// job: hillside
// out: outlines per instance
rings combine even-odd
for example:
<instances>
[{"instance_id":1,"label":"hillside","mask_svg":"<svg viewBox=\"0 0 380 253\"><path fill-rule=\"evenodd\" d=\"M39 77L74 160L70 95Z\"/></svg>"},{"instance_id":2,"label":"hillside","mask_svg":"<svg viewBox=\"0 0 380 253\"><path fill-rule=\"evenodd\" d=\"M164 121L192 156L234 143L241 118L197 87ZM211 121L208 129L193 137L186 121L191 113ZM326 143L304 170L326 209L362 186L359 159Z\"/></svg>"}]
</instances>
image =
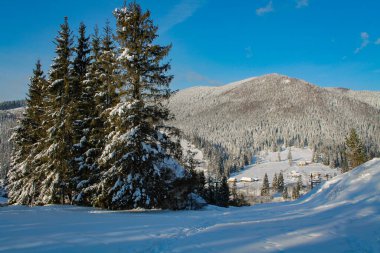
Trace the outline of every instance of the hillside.
<instances>
[{"instance_id":1,"label":"hillside","mask_svg":"<svg viewBox=\"0 0 380 253\"><path fill-rule=\"evenodd\" d=\"M13 128L17 126L17 120L22 116L23 109L19 108L18 109L4 110L0 110L0 187L2 186L1 182L4 178L9 167L10 157L11 156L12 144L9 140L13 132Z\"/></svg>"},{"instance_id":2,"label":"hillside","mask_svg":"<svg viewBox=\"0 0 380 253\"><path fill-rule=\"evenodd\" d=\"M355 99L361 101L370 105L378 109L380 109L380 92L370 91L356 91L348 89L342 88L329 88L328 90L344 95L353 99Z\"/></svg>"},{"instance_id":3,"label":"hillside","mask_svg":"<svg viewBox=\"0 0 380 253\"><path fill-rule=\"evenodd\" d=\"M336 177L325 183L297 201L238 208L219 208L211 206L202 211L183 211L179 212L163 211L144 212L143 210L114 212L73 206L56 206L34 207L12 206L0 208L0 223L5 229L0 230L0 252L100 252L218 252L308 252L312 253L327 252L341 253L346 252L366 252L371 253L380 252L379 240L380 236L380 197L378 193L380 186L380 159L375 159L350 172Z\"/></svg>"},{"instance_id":4,"label":"hillside","mask_svg":"<svg viewBox=\"0 0 380 253\"><path fill-rule=\"evenodd\" d=\"M276 74L272 74L249 79L219 87L194 87L180 91L170 99L169 107L176 117L172 124L183 130L187 136L198 136L210 142L219 144L228 151L229 155L241 157L249 151L264 149L281 144L301 146L308 145L312 147L317 146L333 146L343 143L350 128L355 128L368 144L377 145L380 141L380 110L374 106L380 103L380 98L376 94L368 99L372 102L363 102L366 93L353 93L341 92L316 86L301 80Z\"/></svg>"}]
</instances>

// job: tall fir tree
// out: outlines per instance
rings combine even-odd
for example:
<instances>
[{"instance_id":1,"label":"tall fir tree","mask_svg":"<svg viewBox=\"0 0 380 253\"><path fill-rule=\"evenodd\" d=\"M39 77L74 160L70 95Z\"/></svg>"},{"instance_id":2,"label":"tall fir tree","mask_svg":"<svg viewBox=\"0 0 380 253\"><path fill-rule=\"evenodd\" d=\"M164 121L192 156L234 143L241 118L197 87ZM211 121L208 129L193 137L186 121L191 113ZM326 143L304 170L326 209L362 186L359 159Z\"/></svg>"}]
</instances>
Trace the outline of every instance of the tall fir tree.
<instances>
[{"instance_id":1,"label":"tall fir tree","mask_svg":"<svg viewBox=\"0 0 380 253\"><path fill-rule=\"evenodd\" d=\"M261 196L270 196L270 187L268 177L266 173L265 174L263 181L263 184L261 188Z\"/></svg>"},{"instance_id":2,"label":"tall fir tree","mask_svg":"<svg viewBox=\"0 0 380 253\"><path fill-rule=\"evenodd\" d=\"M91 59L90 55L90 39L86 34L86 27L84 23L81 23L79 27L79 34L76 46L72 49L75 53L71 75L72 81L71 90L69 95L70 99L69 109L70 111L68 120L72 126L73 130L72 142L73 144L72 149L71 166L72 168L70 178L71 178L70 187L75 199L78 197L78 184L79 183L84 170L88 170L86 161L84 155L85 151L89 148L90 144L88 140L91 126L92 120L95 117L94 112L95 103L94 102L95 91L93 86L86 80L89 69Z\"/></svg>"},{"instance_id":3,"label":"tall fir tree","mask_svg":"<svg viewBox=\"0 0 380 253\"><path fill-rule=\"evenodd\" d=\"M194 192L203 198L206 199L206 191L205 187L206 183L206 179L203 171L199 172L197 172L196 178L195 182L196 181Z\"/></svg>"},{"instance_id":4,"label":"tall fir tree","mask_svg":"<svg viewBox=\"0 0 380 253\"><path fill-rule=\"evenodd\" d=\"M207 180L207 186L206 195L206 199L209 204L215 204L216 202L216 195L215 193L217 188L214 183L213 180L210 175L208 175Z\"/></svg>"},{"instance_id":5,"label":"tall fir tree","mask_svg":"<svg viewBox=\"0 0 380 253\"><path fill-rule=\"evenodd\" d=\"M282 196L284 200L288 199L289 197L289 195L287 187L284 187L282 192Z\"/></svg>"},{"instance_id":6,"label":"tall fir tree","mask_svg":"<svg viewBox=\"0 0 380 253\"><path fill-rule=\"evenodd\" d=\"M303 187L303 183L302 176L299 176L297 182L297 187L299 190L300 191Z\"/></svg>"},{"instance_id":7,"label":"tall fir tree","mask_svg":"<svg viewBox=\"0 0 380 253\"><path fill-rule=\"evenodd\" d=\"M96 89L96 99L98 115L100 115L104 120L108 118L109 108L113 108L120 102L120 98L122 94L123 83L119 76L120 76L120 68L118 59L117 54L117 50L115 44L113 40L114 34L108 21L103 29L104 33L103 37L101 41L99 58L97 64L96 75L100 82L100 86Z\"/></svg>"},{"instance_id":8,"label":"tall fir tree","mask_svg":"<svg viewBox=\"0 0 380 253\"><path fill-rule=\"evenodd\" d=\"M274 192L278 192L278 179L277 174L276 172L273 178L272 184L272 188Z\"/></svg>"},{"instance_id":9,"label":"tall fir tree","mask_svg":"<svg viewBox=\"0 0 380 253\"><path fill-rule=\"evenodd\" d=\"M217 205L223 207L228 207L229 205L229 198L230 194L229 187L228 185L226 176L223 176L222 180L221 180L219 189L218 190L218 198Z\"/></svg>"},{"instance_id":10,"label":"tall fir tree","mask_svg":"<svg viewBox=\"0 0 380 253\"><path fill-rule=\"evenodd\" d=\"M367 157L366 153L365 148L357 133L355 129L351 129L349 134L347 138L346 139L346 155L348 162L348 169L350 170L366 162L367 161Z\"/></svg>"},{"instance_id":11,"label":"tall fir tree","mask_svg":"<svg viewBox=\"0 0 380 253\"><path fill-rule=\"evenodd\" d=\"M82 171L82 177L78 187L82 190L76 200L86 204L90 200L92 205L103 205L105 200L98 197L102 194L102 190L99 186L102 172L99 163L100 156L106 144L105 141L107 136L114 131L113 125L108 120L110 117L110 110L120 102L122 85L120 77L120 69L117 57L116 47L113 39L114 35L108 20L103 30L103 35L100 39L97 28L93 37L92 46L92 61L87 81L95 90L95 111L94 109L95 116L92 121L92 128L89 134L89 138L90 148L84 153L85 167L86 169Z\"/></svg>"},{"instance_id":12,"label":"tall fir tree","mask_svg":"<svg viewBox=\"0 0 380 253\"><path fill-rule=\"evenodd\" d=\"M124 85L125 91L119 103L110 110L109 117L110 133L104 150L100 159L100 166L104 168L98 188L100 193L94 205L111 209L146 208L152 208L156 207L177 209L185 208L187 187L176 182L188 176L184 169L179 163L175 154L179 148L167 134L175 135L175 129L163 126L162 123L170 118L170 114L164 103L169 97L171 93L169 87L172 76L165 74L170 68L169 63L161 63L168 54L171 46L161 46L153 44L157 36L157 29L150 17L149 11L144 12L138 4L134 2L114 12L117 23L117 34L116 39L121 47L118 59L121 69L121 80Z\"/></svg>"},{"instance_id":13,"label":"tall fir tree","mask_svg":"<svg viewBox=\"0 0 380 253\"><path fill-rule=\"evenodd\" d=\"M300 196L300 190L298 186L298 185L295 187L293 187L292 192L292 199L294 199L294 200L299 198Z\"/></svg>"},{"instance_id":14,"label":"tall fir tree","mask_svg":"<svg viewBox=\"0 0 380 253\"><path fill-rule=\"evenodd\" d=\"M28 97L26 103L26 108L22 119L12 138L15 145L12 156L12 168L8 174L8 178L9 182L8 187L9 203L13 204L17 203L18 204L33 205L36 201L36 199L39 194L39 187L36 166L37 165L35 157L38 153L39 147L45 138L46 134L43 128L43 117L45 109L45 100L44 95L48 84L45 78L40 61L37 61L36 66L33 72L33 77L31 77L29 86Z\"/></svg>"},{"instance_id":15,"label":"tall fir tree","mask_svg":"<svg viewBox=\"0 0 380 253\"><path fill-rule=\"evenodd\" d=\"M284 173L280 172L278 177L277 184L277 190L278 192L282 192L284 188L285 184L284 186L284 179L283 174Z\"/></svg>"},{"instance_id":16,"label":"tall fir tree","mask_svg":"<svg viewBox=\"0 0 380 253\"><path fill-rule=\"evenodd\" d=\"M79 164L79 172L74 182L76 183L77 194L74 198L75 204L86 205L91 205L93 197L91 190L91 184L99 175L97 160L101 152L103 140L105 135L104 126L104 122L100 117L101 112L97 109L98 103L96 95L102 85L100 75L101 69L100 65L101 45L101 40L98 27L96 26L94 30L94 33L91 38L90 47L89 65L86 70L85 80L83 80L83 88L82 95L85 102L84 106L89 109L85 122L85 127L83 132L84 136L79 144L77 150L83 152L76 152L80 155L75 159Z\"/></svg>"},{"instance_id":17,"label":"tall fir tree","mask_svg":"<svg viewBox=\"0 0 380 253\"><path fill-rule=\"evenodd\" d=\"M70 162L72 157L72 149L73 135L70 112L70 94L72 90L72 80L71 76L72 62L71 58L73 42L72 33L69 27L68 19L66 16L55 42L56 46L56 56L53 61L49 75L49 79L50 85L48 89L48 115L49 135L46 141L46 152L44 152L41 167L42 175L39 175L44 179L41 184L41 203L71 203L72 193L70 187L71 183L72 167Z\"/></svg>"}]
</instances>

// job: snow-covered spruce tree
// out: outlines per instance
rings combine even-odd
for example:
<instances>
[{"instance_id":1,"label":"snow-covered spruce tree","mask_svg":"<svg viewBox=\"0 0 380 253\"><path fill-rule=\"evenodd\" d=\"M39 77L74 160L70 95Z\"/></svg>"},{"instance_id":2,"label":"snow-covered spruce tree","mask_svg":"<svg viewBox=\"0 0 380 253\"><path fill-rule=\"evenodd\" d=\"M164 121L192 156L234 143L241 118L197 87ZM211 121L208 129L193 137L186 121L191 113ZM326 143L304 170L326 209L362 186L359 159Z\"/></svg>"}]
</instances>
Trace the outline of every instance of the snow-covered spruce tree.
<instances>
[{"instance_id":1,"label":"snow-covered spruce tree","mask_svg":"<svg viewBox=\"0 0 380 253\"><path fill-rule=\"evenodd\" d=\"M284 187L282 192L282 196L284 200L288 199L289 197L289 195L287 187Z\"/></svg>"},{"instance_id":2,"label":"snow-covered spruce tree","mask_svg":"<svg viewBox=\"0 0 380 253\"><path fill-rule=\"evenodd\" d=\"M298 186L294 187L293 186L292 193L292 199L294 199L294 200L299 198L300 196L300 190Z\"/></svg>"},{"instance_id":3,"label":"snow-covered spruce tree","mask_svg":"<svg viewBox=\"0 0 380 253\"><path fill-rule=\"evenodd\" d=\"M102 172L101 180L96 186L99 190L99 194L93 205L111 209L150 208L160 208L181 209L186 207L186 203L189 192L186 183L188 175L178 161L182 157L178 155L180 147L167 136L175 133L174 129L163 126L162 122L169 119L170 114L164 103L171 93L169 87L172 77L166 74L170 67L168 63L161 62L167 56L171 47L154 45L154 41L157 37L157 28L151 20L149 11L143 12L140 6L134 2L121 9L116 9L114 13L117 21L117 41L120 46L118 61L121 67L121 80L125 90L119 103L110 110L109 117L110 132L107 138L107 143L99 161Z\"/></svg>"},{"instance_id":4,"label":"snow-covered spruce tree","mask_svg":"<svg viewBox=\"0 0 380 253\"><path fill-rule=\"evenodd\" d=\"M120 79L120 70L115 44L113 40L114 36L110 25L107 21L102 38L100 39L96 28L92 43L92 60L86 82L88 86L93 87L95 91L94 99L95 103L94 116L92 120L91 127L88 138L88 146L86 151L83 155L83 159L84 163L82 167L80 180L77 187L80 191L75 200L79 204L91 204L95 205L98 201L98 197L101 193L98 185L101 175L100 167L98 161L105 146L105 137L114 130L114 124L108 121L110 117L110 110L116 106L121 101L122 89L122 83Z\"/></svg>"},{"instance_id":5,"label":"snow-covered spruce tree","mask_svg":"<svg viewBox=\"0 0 380 253\"><path fill-rule=\"evenodd\" d=\"M348 167L350 170L366 162L367 161L367 157L366 153L365 148L362 142L359 138L358 134L357 134L355 129L351 129L349 135L346 139L346 155L348 162Z\"/></svg>"},{"instance_id":6,"label":"snow-covered spruce tree","mask_svg":"<svg viewBox=\"0 0 380 253\"><path fill-rule=\"evenodd\" d=\"M45 151L40 154L41 165L39 167L41 183L40 196L39 200L41 204L56 203L71 203L72 193L70 187L71 177L73 173L71 164L72 154L73 133L69 105L70 107L70 96L72 82L71 73L72 63L71 58L73 41L67 18L65 18L55 42L56 46L56 56L53 61L49 75L50 86L48 88L48 98L47 123L49 135L45 141Z\"/></svg>"},{"instance_id":7,"label":"snow-covered spruce tree","mask_svg":"<svg viewBox=\"0 0 380 253\"><path fill-rule=\"evenodd\" d=\"M206 197L206 191L205 187L206 183L206 179L203 171L202 171L195 173L197 174L196 181L195 190L194 192L200 196L205 199Z\"/></svg>"},{"instance_id":8,"label":"snow-covered spruce tree","mask_svg":"<svg viewBox=\"0 0 380 253\"><path fill-rule=\"evenodd\" d=\"M101 39L99 35L99 31L96 26L93 36L92 34L90 49L89 64L86 70L86 74L82 84L83 85L82 94L85 102L84 107L91 109L85 119L83 126L83 137L76 147L76 160L79 166L78 174L74 179L75 187L77 192L74 198L74 203L82 205L91 205L91 197L83 190L90 185L90 179L96 175L98 175L97 164L96 162L99 157L102 146L98 143L102 143L105 135L103 121L100 120L100 112L97 108L97 104L96 95L102 84L100 78L100 65L101 43Z\"/></svg>"},{"instance_id":9,"label":"snow-covered spruce tree","mask_svg":"<svg viewBox=\"0 0 380 253\"><path fill-rule=\"evenodd\" d=\"M303 183L302 176L299 176L298 179L297 184L297 188L300 190L298 191L302 190L303 186Z\"/></svg>"},{"instance_id":10,"label":"snow-covered spruce tree","mask_svg":"<svg viewBox=\"0 0 380 253\"><path fill-rule=\"evenodd\" d=\"M207 176L207 184L206 195L205 193L207 203L211 204L215 204L216 202L216 190L217 188L213 180L213 179L210 174L208 175Z\"/></svg>"},{"instance_id":11,"label":"snow-covered spruce tree","mask_svg":"<svg viewBox=\"0 0 380 253\"><path fill-rule=\"evenodd\" d=\"M90 130L92 121L95 116L94 111L95 104L94 101L95 91L93 86L87 82L86 77L90 64L90 39L86 34L86 26L82 22L79 27L79 34L76 46L74 47L75 57L73 61L72 73L71 74L72 82L70 94L69 114L70 118L68 120L72 126L73 130L72 143L73 143L72 150L71 165L72 169L70 175L71 180L70 184L70 188L74 195L78 194L77 186L80 180L81 175L86 166L85 162L84 153L89 146L88 137Z\"/></svg>"},{"instance_id":12,"label":"snow-covered spruce tree","mask_svg":"<svg viewBox=\"0 0 380 253\"><path fill-rule=\"evenodd\" d=\"M274 192L278 192L278 179L277 174L276 172L273 178L272 184L272 188Z\"/></svg>"},{"instance_id":13,"label":"snow-covered spruce tree","mask_svg":"<svg viewBox=\"0 0 380 253\"><path fill-rule=\"evenodd\" d=\"M74 135L73 140L76 145L80 140L83 134L83 130L85 129L84 125L88 115L93 111L93 107L92 99L93 101L94 92L87 86L83 83L86 79L86 75L90 64L90 45L89 38L86 34L86 27L84 23L81 23L79 27L79 34L77 42L73 50L75 54L71 71L72 85L70 85L70 109L71 111L70 116L74 119L72 119L74 126ZM91 107L91 110L88 108Z\"/></svg>"},{"instance_id":14,"label":"snow-covered spruce tree","mask_svg":"<svg viewBox=\"0 0 380 253\"><path fill-rule=\"evenodd\" d=\"M120 68L119 63L117 57L117 50L115 44L113 40L114 35L108 21L104 29L104 34L100 46L100 50L98 60L95 62L96 66L94 67L95 71L94 76L98 80L99 84L97 87L95 98L96 98L96 111L99 116L104 122L108 119L109 111L108 109L112 108L120 102L120 98L122 94L123 83L120 79Z\"/></svg>"},{"instance_id":15,"label":"snow-covered spruce tree","mask_svg":"<svg viewBox=\"0 0 380 253\"><path fill-rule=\"evenodd\" d=\"M277 184L277 190L278 192L282 192L284 188L284 179L283 174L284 173L280 172L278 177Z\"/></svg>"},{"instance_id":16,"label":"snow-covered spruce tree","mask_svg":"<svg viewBox=\"0 0 380 253\"><path fill-rule=\"evenodd\" d=\"M8 181L9 203L14 204L20 204L29 205L34 204L36 195L38 195L38 182L35 159L38 149L45 136L45 132L42 127L44 107L44 96L47 86L47 81L46 81L42 70L40 61L38 61L33 72L33 76L30 81L28 96L26 103L26 109L22 119L13 136L12 139L15 145L12 156L12 167L8 174Z\"/></svg>"},{"instance_id":17,"label":"snow-covered spruce tree","mask_svg":"<svg viewBox=\"0 0 380 253\"><path fill-rule=\"evenodd\" d=\"M270 187L268 177L266 173L265 174L263 181L263 184L261 190L261 196L270 196Z\"/></svg>"},{"instance_id":18,"label":"snow-covered spruce tree","mask_svg":"<svg viewBox=\"0 0 380 253\"><path fill-rule=\"evenodd\" d=\"M229 198L230 194L229 187L228 185L226 176L223 176L223 177L220 183L220 188L219 186L217 194L218 196L216 205L223 207L228 207L229 205Z\"/></svg>"}]
</instances>

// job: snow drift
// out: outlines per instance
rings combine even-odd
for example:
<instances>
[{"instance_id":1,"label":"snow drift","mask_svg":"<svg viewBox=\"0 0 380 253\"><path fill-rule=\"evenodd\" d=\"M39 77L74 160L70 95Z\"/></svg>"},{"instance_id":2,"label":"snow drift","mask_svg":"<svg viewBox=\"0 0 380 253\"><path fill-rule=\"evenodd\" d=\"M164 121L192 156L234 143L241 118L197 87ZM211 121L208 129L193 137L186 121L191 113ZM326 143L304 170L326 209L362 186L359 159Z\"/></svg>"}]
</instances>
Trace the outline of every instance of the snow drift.
<instances>
[{"instance_id":1,"label":"snow drift","mask_svg":"<svg viewBox=\"0 0 380 253\"><path fill-rule=\"evenodd\" d=\"M291 202L257 205L250 207L225 209L211 206L201 211L186 211L114 212L70 206L50 206L29 208L18 206L0 207L0 252L309 252L380 252L380 196L380 159L375 159L349 172L337 177L327 182L297 201Z\"/></svg>"}]
</instances>

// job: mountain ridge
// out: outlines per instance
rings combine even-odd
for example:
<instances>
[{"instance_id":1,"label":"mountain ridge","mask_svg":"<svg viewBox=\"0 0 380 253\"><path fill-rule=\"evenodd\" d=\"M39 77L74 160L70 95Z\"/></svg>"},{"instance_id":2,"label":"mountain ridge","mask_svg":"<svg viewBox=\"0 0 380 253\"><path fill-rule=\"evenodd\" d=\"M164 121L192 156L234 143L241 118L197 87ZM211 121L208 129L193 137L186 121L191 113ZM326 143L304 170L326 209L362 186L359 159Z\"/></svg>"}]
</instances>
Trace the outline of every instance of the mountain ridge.
<instances>
[{"instance_id":1,"label":"mountain ridge","mask_svg":"<svg viewBox=\"0 0 380 253\"><path fill-rule=\"evenodd\" d=\"M330 146L341 145L350 128L356 128L368 145L380 143L380 108L374 105L380 102L374 95L374 103L365 102L365 95L355 97L355 92L349 96L341 92L317 86L306 81L277 74L269 74L263 76L250 78L224 85L210 87L206 86L194 87L182 90L175 94L169 102L169 108L177 118L170 123L182 130L188 136L196 135L213 143L220 144L228 150L231 155L240 157L249 150L268 148L272 145L289 144L319 146L321 142Z\"/></svg>"}]
</instances>

